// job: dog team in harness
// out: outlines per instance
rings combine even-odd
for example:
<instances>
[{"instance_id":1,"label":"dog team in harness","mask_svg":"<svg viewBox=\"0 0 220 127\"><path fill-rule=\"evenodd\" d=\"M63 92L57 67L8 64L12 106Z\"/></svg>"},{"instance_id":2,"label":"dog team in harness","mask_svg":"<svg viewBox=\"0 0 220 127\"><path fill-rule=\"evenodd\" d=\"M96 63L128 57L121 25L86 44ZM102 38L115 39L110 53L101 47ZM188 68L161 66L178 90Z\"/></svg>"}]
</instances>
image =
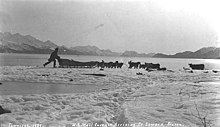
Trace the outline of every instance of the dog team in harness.
<instances>
[{"instance_id":1,"label":"dog team in harness","mask_svg":"<svg viewBox=\"0 0 220 127\"><path fill-rule=\"evenodd\" d=\"M102 60L102 62L95 61L83 62L76 61L67 59L63 59L58 56L58 48L54 48L56 49L51 53L50 57L47 62L43 64L44 67L52 62L54 62L53 65L54 68L56 68L56 59L58 60L59 66L60 67L66 67L83 68L92 68L96 67L107 68L120 68L122 67L124 63L120 63L117 61L113 62L109 62L107 63ZM160 68L160 64L156 64L150 63L141 64L140 62L135 62L129 61L128 63L129 67L127 68L132 69L130 68L139 69L147 69L145 70L153 69L162 70L166 70L166 68ZM197 70L204 70L205 67L204 64L189 64L190 68Z\"/></svg>"}]
</instances>

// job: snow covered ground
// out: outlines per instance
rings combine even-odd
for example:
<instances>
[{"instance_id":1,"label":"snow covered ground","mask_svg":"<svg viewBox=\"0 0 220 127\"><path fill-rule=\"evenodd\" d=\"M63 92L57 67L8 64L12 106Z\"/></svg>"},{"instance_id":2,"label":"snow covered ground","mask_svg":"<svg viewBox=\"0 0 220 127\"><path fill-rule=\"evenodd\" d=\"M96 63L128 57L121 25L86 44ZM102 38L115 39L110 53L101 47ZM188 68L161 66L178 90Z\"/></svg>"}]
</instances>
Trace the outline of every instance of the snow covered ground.
<instances>
[{"instance_id":1,"label":"snow covered ground","mask_svg":"<svg viewBox=\"0 0 220 127\"><path fill-rule=\"evenodd\" d=\"M202 122L198 117L205 118L206 123L210 121L210 125L214 127L220 126L220 73L213 73L211 70L207 71L194 71L192 73L181 70L167 71L155 71L149 72L142 70L129 69L125 68L119 69L105 69L103 72L96 68L92 69L68 68L48 68L17 66L2 66L0 69L0 81L3 83L0 86L0 105L5 109L11 110L13 112L0 115L0 122L2 126L23 125L30 125L39 124L42 126L76 126L80 125L98 127L99 125L106 126L129 126L176 127L184 126L187 127L203 127ZM20 87L15 87L14 91L3 92L11 83L14 85L20 85ZM25 89L29 85L33 85L33 90L29 93ZM85 75L83 74L101 74L107 75L102 77L101 76ZM46 89L43 85L50 86L50 91ZM137 71L143 73L143 75L136 75ZM69 88L64 90L63 86ZM15 93L16 90L21 92ZM60 85L61 87L56 87Z\"/></svg>"}]
</instances>

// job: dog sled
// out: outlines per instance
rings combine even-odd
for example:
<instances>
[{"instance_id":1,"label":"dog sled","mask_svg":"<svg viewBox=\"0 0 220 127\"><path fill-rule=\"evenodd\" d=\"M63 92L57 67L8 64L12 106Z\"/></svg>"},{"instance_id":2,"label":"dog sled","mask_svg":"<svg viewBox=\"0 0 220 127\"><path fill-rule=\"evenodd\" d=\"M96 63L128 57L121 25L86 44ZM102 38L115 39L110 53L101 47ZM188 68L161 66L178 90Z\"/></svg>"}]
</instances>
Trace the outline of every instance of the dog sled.
<instances>
[{"instance_id":1,"label":"dog sled","mask_svg":"<svg viewBox=\"0 0 220 127\"><path fill-rule=\"evenodd\" d=\"M58 59L59 67L64 68L95 68L97 66L98 62L99 61L95 61L83 62L72 60L66 59L62 59L59 57Z\"/></svg>"}]
</instances>

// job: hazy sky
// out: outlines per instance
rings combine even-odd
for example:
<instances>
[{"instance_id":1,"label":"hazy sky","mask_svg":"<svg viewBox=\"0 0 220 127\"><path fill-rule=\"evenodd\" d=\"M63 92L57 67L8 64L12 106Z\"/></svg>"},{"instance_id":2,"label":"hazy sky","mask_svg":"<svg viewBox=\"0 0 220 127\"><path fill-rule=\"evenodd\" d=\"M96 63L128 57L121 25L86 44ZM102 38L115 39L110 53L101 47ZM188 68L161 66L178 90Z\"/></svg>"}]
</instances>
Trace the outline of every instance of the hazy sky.
<instances>
[{"instance_id":1,"label":"hazy sky","mask_svg":"<svg viewBox=\"0 0 220 127\"><path fill-rule=\"evenodd\" d=\"M218 40L220 33L220 12L218 0L145 0L141 1L135 0L73 0L56 0L58 1L50 0L0 0L0 30L3 32L19 33L25 35L29 34L43 41L50 40L59 45L64 45L70 47L82 45L94 45L102 49L109 49L113 51L122 52L126 50L134 50L143 53L158 52L170 54L187 50L194 51L202 47L209 46L220 46Z\"/></svg>"}]
</instances>

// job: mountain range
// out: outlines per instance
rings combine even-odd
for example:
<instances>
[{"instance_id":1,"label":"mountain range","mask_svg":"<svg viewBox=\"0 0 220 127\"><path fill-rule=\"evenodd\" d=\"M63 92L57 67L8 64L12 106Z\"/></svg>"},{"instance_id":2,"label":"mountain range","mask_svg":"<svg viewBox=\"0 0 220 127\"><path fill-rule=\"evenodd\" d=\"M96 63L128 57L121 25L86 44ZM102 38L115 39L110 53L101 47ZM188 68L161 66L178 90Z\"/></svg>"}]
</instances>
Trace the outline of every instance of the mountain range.
<instances>
[{"instance_id":1,"label":"mountain range","mask_svg":"<svg viewBox=\"0 0 220 127\"><path fill-rule=\"evenodd\" d=\"M220 48L212 47L208 47L202 48L194 52L190 51L188 51L177 53L173 55L168 55L160 53L149 53L147 54L143 53L139 53L135 51L126 51L122 53L114 52L108 49L101 49L97 48L99 47L87 45L89 46L81 46L71 47L69 48L65 46L59 46L49 40L44 42L29 35L22 35L18 33L14 34L7 32L4 33L0 32L0 53L18 53L39 54L47 54L51 53L54 49L54 48L59 47L59 54L76 55L82 55L103 56L113 56L134 57L146 57L167 58L192 58L215 59L220 58Z\"/></svg>"},{"instance_id":2,"label":"mountain range","mask_svg":"<svg viewBox=\"0 0 220 127\"><path fill-rule=\"evenodd\" d=\"M44 42L29 35L25 35L25 36L18 33L14 34L12 34L8 32L2 33L0 31L0 53L17 53L42 54L47 54L51 53L54 49L54 48L59 47L59 54L78 55L96 55L101 56L99 55L116 56L120 56L120 53L109 51L111 50L102 50L98 48L95 46L78 46L69 48L65 46L59 46L49 40Z\"/></svg>"}]
</instances>

